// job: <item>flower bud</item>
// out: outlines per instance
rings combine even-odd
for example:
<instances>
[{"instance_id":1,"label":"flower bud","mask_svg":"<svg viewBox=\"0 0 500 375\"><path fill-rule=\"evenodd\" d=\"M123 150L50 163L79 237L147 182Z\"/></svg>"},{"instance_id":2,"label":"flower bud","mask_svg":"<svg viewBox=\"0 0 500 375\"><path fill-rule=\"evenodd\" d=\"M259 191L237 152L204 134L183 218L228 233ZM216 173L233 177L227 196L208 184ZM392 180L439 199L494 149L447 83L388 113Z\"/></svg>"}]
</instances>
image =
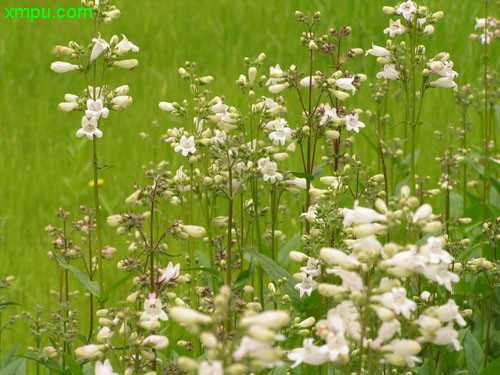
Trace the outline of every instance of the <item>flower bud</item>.
<instances>
[{"instance_id":1,"label":"flower bud","mask_svg":"<svg viewBox=\"0 0 500 375\"><path fill-rule=\"evenodd\" d=\"M206 233L206 229L200 226L188 225L183 225L182 228L183 232L190 236L190 237L198 239L199 238L203 237Z\"/></svg>"},{"instance_id":2,"label":"flower bud","mask_svg":"<svg viewBox=\"0 0 500 375\"><path fill-rule=\"evenodd\" d=\"M112 66L115 67L126 69L130 69L129 70L133 69L137 67L139 63L137 59L126 59L128 60L123 60L115 61Z\"/></svg>"},{"instance_id":3,"label":"flower bud","mask_svg":"<svg viewBox=\"0 0 500 375\"><path fill-rule=\"evenodd\" d=\"M51 64L51 68L54 72L59 73L64 73L78 70L80 66L64 62L58 61Z\"/></svg>"}]
</instances>

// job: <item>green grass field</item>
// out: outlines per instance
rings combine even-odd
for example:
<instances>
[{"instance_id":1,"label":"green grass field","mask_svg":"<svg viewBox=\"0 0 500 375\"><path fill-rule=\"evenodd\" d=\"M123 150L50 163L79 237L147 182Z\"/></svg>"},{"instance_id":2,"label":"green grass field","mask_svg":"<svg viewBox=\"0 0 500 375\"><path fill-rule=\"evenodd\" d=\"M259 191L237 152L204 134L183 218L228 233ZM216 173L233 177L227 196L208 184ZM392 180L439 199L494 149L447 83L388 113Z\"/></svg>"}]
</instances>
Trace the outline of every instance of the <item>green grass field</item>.
<instances>
[{"instance_id":1,"label":"green grass field","mask_svg":"<svg viewBox=\"0 0 500 375\"><path fill-rule=\"evenodd\" d=\"M386 39L382 32L391 17L382 14L381 9L388 1L374 0L190 0L144 1L116 0L122 12L121 18L102 30L107 40L114 33L123 33L141 48L139 68L132 72L121 71L113 74L113 84L129 84L135 102L126 112L110 115L100 147L101 163L115 165L103 173L104 183L102 191L105 214L122 212L124 198L132 191L134 183L142 179L141 166L151 160L152 151L138 136L141 131L148 132L152 121L158 119L162 133L171 125L167 115L158 109L158 101L182 99L187 89L177 73L178 67L186 60L197 61L200 72L215 76L214 93L226 95L228 104L244 105L245 99L233 83L245 69L243 58L266 52L266 65L305 65L307 55L298 42L302 28L293 15L296 9L322 12L324 29L345 24L352 26L351 46L366 49L374 42L382 45ZM34 304L56 305L47 291L58 288L56 266L46 258L51 246L43 227L50 223L56 223L55 214L59 206L76 213L81 204L92 205L92 192L88 184L91 179L91 143L75 137L80 121L80 115L59 113L57 106L65 93L79 93L83 86L80 75L57 75L48 68L55 57L50 52L55 44L65 44L70 40L87 41L92 27L90 20L39 20L5 19L0 20L0 84L2 88L0 99L0 215L3 219L0 248L0 274L16 275L13 299L23 304L18 310L31 309ZM480 15L481 1L428 0L423 2L434 10L445 10L445 19L437 25L428 47L428 56L443 51L449 51L459 73L458 84L476 83L481 73L481 46L469 40L474 24L474 17ZM417 173L430 175L435 182L439 174L439 165L433 162L434 156L442 152L432 133L437 129L444 132L448 123L459 121L459 110L454 103L453 90L431 90L422 117L425 123L420 129L418 142L421 156L417 168ZM78 7L78 0L6 0L3 7ZM372 83L378 68L373 57L355 59L354 71L366 73ZM5 347L24 339L26 327L21 323L5 335ZM366 84L354 99L360 109L375 109ZM104 230L104 241L125 252L124 244L117 243L113 230ZM403 117L403 107L394 106L391 113L394 124ZM362 158L367 142L359 135L355 146ZM480 123L474 118L472 138L480 139ZM500 55L493 47L491 61L498 66ZM166 144L161 152L169 161L173 153ZM372 138L373 131L368 124L365 134ZM395 127L392 134L402 133L401 127Z\"/></svg>"}]
</instances>

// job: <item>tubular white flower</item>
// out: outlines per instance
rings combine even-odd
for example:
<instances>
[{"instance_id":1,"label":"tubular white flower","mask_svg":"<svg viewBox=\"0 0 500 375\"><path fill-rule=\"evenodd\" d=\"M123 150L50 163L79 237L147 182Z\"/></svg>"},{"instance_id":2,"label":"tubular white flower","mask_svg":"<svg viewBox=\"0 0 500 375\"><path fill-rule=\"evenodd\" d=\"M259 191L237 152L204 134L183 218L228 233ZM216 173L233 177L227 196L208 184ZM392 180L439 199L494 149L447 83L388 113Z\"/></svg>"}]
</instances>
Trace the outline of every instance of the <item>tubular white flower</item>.
<instances>
[{"instance_id":1,"label":"tubular white flower","mask_svg":"<svg viewBox=\"0 0 500 375\"><path fill-rule=\"evenodd\" d=\"M376 78L379 79L384 78L390 80L397 80L401 77L399 77L399 73L395 68L395 64L385 64L383 70L384 71L379 72L376 74Z\"/></svg>"},{"instance_id":2,"label":"tubular white flower","mask_svg":"<svg viewBox=\"0 0 500 375\"><path fill-rule=\"evenodd\" d=\"M94 46L92 50L91 55L89 62L89 64L92 64L105 50L110 48L108 43L103 39L101 38L100 33L97 38L93 38L92 41L94 44Z\"/></svg>"},{"instance_id":3,"label":"tubular white flower","mask_svg":"<svg viewBox=\"0 0 500 375\"><path fill-rule=\"evenodd\" d=\"M139 52L139 47L138 47L127 39L127 38L123 33L122 36L122 40L115 46L114 53L120 56L130 51L135 52Z\"/></svg>"},{"instance_id":4,"label":"tubular white flower","mask_svg":"<svg viewBox=\"0 0 500 375\"><path fill-rule=\"evenodd\" d=\"M371 55L377 57L390 57L390 51L383 47L379 46L376 45L372 43L372 48L367 50L365 54L366 55Z\"/></svg>"},{"instance_id":5,"label":"tubular white flower","mask_svg":"<svg viewBox=\"0 0 500 375\"><path fill-rule=\"evenodd\" d=\"M349 77L351 78L340 78L335 81L335 85L340 88L347 91L351 90L353 95L355 95L354 94L356 90L355 86L353 85L354 77Z\"/></svg>"}]
</instances>

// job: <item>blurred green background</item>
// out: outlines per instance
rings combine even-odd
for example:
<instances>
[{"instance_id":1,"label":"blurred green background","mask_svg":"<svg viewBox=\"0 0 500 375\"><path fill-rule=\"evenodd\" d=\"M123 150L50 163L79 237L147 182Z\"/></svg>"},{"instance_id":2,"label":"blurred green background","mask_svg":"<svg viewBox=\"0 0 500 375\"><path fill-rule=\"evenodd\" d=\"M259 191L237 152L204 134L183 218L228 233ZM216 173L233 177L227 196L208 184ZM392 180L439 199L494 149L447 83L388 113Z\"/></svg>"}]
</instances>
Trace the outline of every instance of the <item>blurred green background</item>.
<instances>
[{"instance_id":1,"label":"blurred green background","mask_svg":"<svg viewBox=\"0 0 500 375\"><path fill-rule=\"evenodd\" d=\"M111 77L111 86L129 84L135 102L125 113L111 113L104 130L104 137L99 145L101 163L116 166L103 172L104 184L102 190L104 210L108 213L123 212L123 199L132 192L134 183L142 180L141 166L151 160L152 150L138 137L141 131L149 132L151 121L158 119L162 133L173 123L168 115L158 109L158 101L183 99L187 88L177 74L178 67L186 60L197 61L200 73L214 75L213 93L226 95L227 103L238 106L247 102L234 83L240 74L245 72L244 57L266 52L266 67L278 63L284 68L293 63L305 69L307 56L299 41L302 28L293 15L297 9L309 12L320 10L324 18L317 31L348 24L353 28L348 43L353 47L369 48L372 42L383 46L386 39L383 32L390 18L381 12L382 5L395 5L385 0L175 0L150 1L116 0L122 16L111 25L103 27L102 36L108 40L114 34L122 33L141 48L139 67L134 71L115 70ZM48 291L58 287L56 266L46 258L52 242L43 230L48 223L58 224L54 214L60 206L76 214L81 204L92 205L91 176L91 142L74 137L80 125L81 113L61 113L56 108L65 93L80 94L84 86L80 74L54 74L49 67L55 57L50 52L55 44L65 44L70 40L89 42L92 26L92 20L50 19L46 20L5 19L1 15L0 20L0 132L0 215L3 219L0 248L0 275L11 274L17 276L11 298L23 304L18 310L29 309L35 304L56 305ZM427 44L428 58L441 51L448 51L460 75L457 80L461 84L468 82L477 83L481 72L481 46L469 40L477 16L482 12L482 1L464 1L434 0L422 2L434 11L443 10L446 14ZM451 90L440 89L429 92L424 108L418 142L421 155L417 170L421 174L429 174L435 183L439 174L439 164L432 162L441 149L432 133L436 128L444 132L449 122L458 122L460 114ZM2 7L70 8L80 6L77 0L3 0ZM379 68L372 57L360 57L350 63L351 71L366 73L372 83ZM368 85L364 85L354 100L358 108L374 110L375 106ZM15 331L5 333L4 344L24 340L25 325L17 323ZM367 164L373 156L362 136L356 136L356 147ZM104 243L118 247L120 252L126 251L112 230L105 228ZM394 123L401 120L404 109L392 100L390 104ZM480 139L480 122L474 121L471 138ZM498 67L499 53L495 46L490 60ZM374 137L374 132L365 116L367 137ZM170 159L172 154L166 144L161 153Z\"/></svg>"}]
</instances>

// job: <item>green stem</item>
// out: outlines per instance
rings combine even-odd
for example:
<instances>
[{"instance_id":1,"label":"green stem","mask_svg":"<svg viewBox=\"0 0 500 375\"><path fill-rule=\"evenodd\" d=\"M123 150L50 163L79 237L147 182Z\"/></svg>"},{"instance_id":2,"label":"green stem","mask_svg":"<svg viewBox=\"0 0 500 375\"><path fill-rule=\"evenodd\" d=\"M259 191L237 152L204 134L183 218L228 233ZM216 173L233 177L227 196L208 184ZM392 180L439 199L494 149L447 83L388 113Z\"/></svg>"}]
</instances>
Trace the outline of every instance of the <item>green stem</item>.
<instances>
[{"instance_id":1,"label":"green stem","mask_svg":"<svg viewBox=\"0 0 500 375\"><path fill-rule=\"evenodd\" d=\"M93 143L93 160L94 182L94 200L96 223L97 248L96 250L98 262L98 277L99 289L101 292L104 291L104 278L103 263L102 248L101 225L100 205L99 196L98 172L99 168L98 164L97 145L97 139L94 134ZM102 309L104 306L104 302L103 301L99 302Z\"/></svg>"},{"instance_id":2,"label":"green stem","mask_svg":"<svg viewBox=\"0 0 500 375\"><path fill-rule=\"evenodd\" d=\"M483 225L486 221L487 217L486 210L488 195L488 178L487 180L489 161L489 122L488 118L489 112L488 72L488 43L486 43L488 30L487 25L485 25L484 32L485 43L483 48L484 56L484 161L483 189L482 196L482 217ZM484 3L485 21L488 17L488 0L485 0ZM485 257L485 243L483 240L482 245L482 257Z\"/></svg>"}]
</instances>

